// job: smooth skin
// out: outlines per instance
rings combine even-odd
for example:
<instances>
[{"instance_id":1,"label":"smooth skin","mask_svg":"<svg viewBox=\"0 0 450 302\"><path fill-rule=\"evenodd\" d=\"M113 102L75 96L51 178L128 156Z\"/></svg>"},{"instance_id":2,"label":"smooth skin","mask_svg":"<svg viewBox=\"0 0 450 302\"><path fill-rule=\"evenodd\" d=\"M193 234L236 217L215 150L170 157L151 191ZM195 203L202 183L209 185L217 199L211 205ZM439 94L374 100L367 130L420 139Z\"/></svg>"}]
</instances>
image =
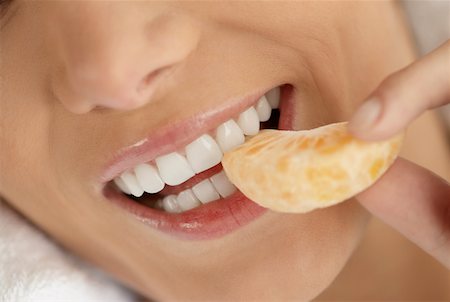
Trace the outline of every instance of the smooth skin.
<instances>
[{"instance_id":1,"label":"smooth skin","mask_svg":"<svg viewBox=\"0 0 450 302\"><path fill-rule=\"evenodd\" d=\"M450 270L450 186L448 182L426 169L409 161L400 158L376 184L357 197L361 204L373 214L393 227L434 257ZM412 64L386 78L370 96L368 100L356 111L349 124L349 130L359 139L374 141L389 138L402 130L424 111L450 103L450 40L443 45Z\"/></svg>"}]
</instances>

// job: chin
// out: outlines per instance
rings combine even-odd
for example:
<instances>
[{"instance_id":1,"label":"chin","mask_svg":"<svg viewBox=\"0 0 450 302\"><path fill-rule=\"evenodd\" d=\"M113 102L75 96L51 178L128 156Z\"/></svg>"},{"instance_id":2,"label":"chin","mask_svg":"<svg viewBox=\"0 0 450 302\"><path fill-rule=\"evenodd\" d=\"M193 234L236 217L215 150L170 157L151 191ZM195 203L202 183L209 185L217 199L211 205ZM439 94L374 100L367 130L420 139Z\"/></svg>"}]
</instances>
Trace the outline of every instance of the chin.
<instances>
[{"instance_id":1,"label":"chin","mask_svg":"<svg viewBox=\"0 0 450 302\"><path fill-rule=\"evenodd\" d=\"M167 267L169 276L154 276L155 268L149 266L147 275L140 270L128 276L126 282L149 299L160 301L308 301L320 295L333 281L346 264L359 243L369 219L367 212L355 201L349 201L337 206L300 215L281 214L268 211L255 222L247 225L245 229L225 236L204 248L200 245L201 252L190 254L189 258L160 264ZM140 263L140 268L145 267L145 263ZM157 289L153 284L158 284Z\"/></svg>"}]
</instances>

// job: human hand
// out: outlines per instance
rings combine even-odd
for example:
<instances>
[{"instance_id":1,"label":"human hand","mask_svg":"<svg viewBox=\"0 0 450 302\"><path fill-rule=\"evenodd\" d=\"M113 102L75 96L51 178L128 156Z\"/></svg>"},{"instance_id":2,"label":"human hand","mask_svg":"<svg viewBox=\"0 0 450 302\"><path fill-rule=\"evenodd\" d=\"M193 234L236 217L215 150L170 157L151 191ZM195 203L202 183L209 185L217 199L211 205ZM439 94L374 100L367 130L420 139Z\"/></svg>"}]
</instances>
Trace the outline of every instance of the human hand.
<instances>
[{"instance_id":1,"label":"human hand","mask_svg":"<svg viewBox=\"0 0 450 302\"><path fill-rule=\"evenodd\" d=\"M448 182L429 171L404 159L398 159L383 177L374 185L356 197L367 210L393 227L445 265L450 269L450 186ZM426 110L450 103L450 39L442 46L410 65L386 78L354 115L349 124L349 131L355 136L363 140L375 141L388 138L401 131L420 114Z\"/></svg>"}]
</instances>

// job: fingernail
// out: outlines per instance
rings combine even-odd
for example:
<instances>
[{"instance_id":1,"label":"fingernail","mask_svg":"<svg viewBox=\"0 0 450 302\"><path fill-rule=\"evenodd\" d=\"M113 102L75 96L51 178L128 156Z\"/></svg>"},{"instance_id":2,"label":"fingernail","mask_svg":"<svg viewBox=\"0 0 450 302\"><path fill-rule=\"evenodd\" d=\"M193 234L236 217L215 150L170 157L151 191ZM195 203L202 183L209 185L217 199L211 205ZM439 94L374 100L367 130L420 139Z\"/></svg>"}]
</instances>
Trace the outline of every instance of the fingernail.
<instances>
[{"instance_id":1,"label":"fingernail","mask_svg":"<svg viewBox=\"0 0 450 302\"><path fill-rule=\"evenodd\" d=\"M364 130L370 129L376 122L381 112L381 102L376 98L371 98L362 104L353 116L349 122L349 126L353 128L353 129Z\"/></svg>"}]
</instances>

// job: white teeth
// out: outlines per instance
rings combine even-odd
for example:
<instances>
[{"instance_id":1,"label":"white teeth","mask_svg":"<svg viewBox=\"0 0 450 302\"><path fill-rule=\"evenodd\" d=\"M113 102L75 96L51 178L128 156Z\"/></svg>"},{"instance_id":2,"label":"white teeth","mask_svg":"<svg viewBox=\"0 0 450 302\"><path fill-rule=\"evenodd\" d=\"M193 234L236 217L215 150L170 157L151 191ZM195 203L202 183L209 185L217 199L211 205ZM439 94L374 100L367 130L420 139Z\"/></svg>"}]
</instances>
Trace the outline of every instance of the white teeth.
<instances>
[{"instance_id":1,"label":"white teeth","mask_svg":"<svg viewBox=\"0 0 450 302\"><path fill-rule=\"evenodd\" d=\"M116 177L114 180L115 183L119 189L123 192L127 194L131 194L131 192L130 191L126 185L120 177Z\"/></svg>"},{"instance_id":2,"label":"white teeth","mask_svg":"<svg viewBox=\"0 0 450 302\"><path fill-rule=\"evenodd\" d=\"M143 196L142 195L144 191L139 184L137 180L135 175L131 172L127 171L127 172L122 173L121 177L120 177L132 195L133 195L137 197Z\"/></svg>"},{"instance_id":3,"label":"white teeth","mask_svg":"<svg viewBox=\"0 0 450 302\"><path fill-rule=\"evenodd\" d=\"M257 103L243 112L235 119L230 119L216 128L215 137L205 134L188 144L183 151L171 153L155 158L156 165L147 163L137 165L133 170L127 171L114 179L114 183L122 192L139 197L143 195L144 191L153 194L162 191L165 185L175 186L183 183L194 176L215 166L221 162L224 153L244 143L246 136L259 134L260 123L270 120L272 109L279 108L281 88L277 87L272 89L259 99ZM230 196L237 190L223 171L194 185L191 189L184 190L177 195L170 195L156 201L153 206L171 213L179 213L209 202Z\"/></svg>"},{"instance_id":4,"label":"white teeth","mask_svg":"<svg viewBox=\"0 0 450 302\"><path fill-rule=\"evenodd\" d=\"M161 191L164 187L164 183L160 177L156 169L152 166L148 164L140 164L134 169L137 180L140 185L145 192L151 193L155 193Z\"/></svg>"},{"instance_id":5,"label":"white teeth","mask_svg":"<svg viewBox=\"0 0 450 302\"><path fill-rule=\"evenodd\" d=\"M256 135L259 131L260 124L258 115L254 107L250 107L239 115L237 123L242 130L245 135Z\"/></svg>"},{"instance_id":6,"label":"white teeth","mask_svg":"<svg viewBox=\"0 0 450 302\"><path fill-rule=\"evenodd\" d=\"M270 119L272 109L265 96L264 96L260 98L255 107L256 110L258 114L259 120L262 122L264 122Z\"/></svg>"},{"instance_id":7,"label":"white teeth","mask_svg":"<svg viewBox=\"0 0 450 302\"><path fill-rule=\"evenodd\" d=\"M206 179L192 187L192 190L195 195L200 201L200 202L204 204L215 200L219 199L220 197L218 193L214 188L212 184L209 179Z\"/></svg>"},{"instance_id":8,"label":"white teeth","mask_svg":"<svg viewBox=\"0 0 450 302\"><path fill-rule=\"evenodd\" d=\"M162 179L165 183L172 186L180 184L195 175L194 171L193 171L185 157L181 155L177 152L173 152L163 156L157 157L155 161Z\"/></svg>"},{"instance_id":9,"label":"white teeth","mask_svg":"<svg viewBox=\"0 0 450 302\"><path fill-rule=\"evenodd\" d=\"M225 198L226 197L230 196L232 194L236 191L236 187L229 181L225 173L223 171L211 177L210 179L215 188L220 195Z\"/></svg>"},{"instance_id":10,"label":"white teeth","mask_svg":"<svg viewBox=\"0 0 450 302\"><path fill-rule=\"evenodd\" d=\"M187 159L196 174L204 171L218 164L221 160L223 155L221 150L215 140L209 135L205 134L186 146L185 150Z\"/></svg>"},{"instance_id":11,"label":"white teeth","mask_svg":"<svg viewBox=\"0 0 450 302\"><path fill-rule=\"evenodd\" d=\"M166 212L173 213L178 213L182 212L182 211L177 201L177 199L175 195L169 195L163 198L163 207Z\"/></svg>"},{"instance_id":12,"label":"white teeth","mask_svg":"<svg viewBox=\"0 0 450 302\"><path fill-rule=\"evenodd\" d=\"M245 141L245 137L241 129L234 120L231 119L224 123L219 126L216 131L216 139L222 150L224 152L228 151L239 145L243 144Z\"/></svg>"},{"instance_id":13,"label":"white teeth","mask_svg":"<svg viewBox=\"0 0 450 302\"><path fill-rule=\"evenodd\" d=\"M179 193L177 197L177 202L182 211L186 211L201 205L200 201L197 198L194 194L190 188Z\"/></svg>"},{"instance_id":14,"label":"white teeth","mask_svg":"<svg viewBox=\"0 0 450 302\"><path fill-rule=\"evenodd\" d=\"M280 87L275 87L277 88L274 88L268 92L265 95L271 107L271 108L275 109L279 107L280 97Z\"/></svg>"}]
</instances>

